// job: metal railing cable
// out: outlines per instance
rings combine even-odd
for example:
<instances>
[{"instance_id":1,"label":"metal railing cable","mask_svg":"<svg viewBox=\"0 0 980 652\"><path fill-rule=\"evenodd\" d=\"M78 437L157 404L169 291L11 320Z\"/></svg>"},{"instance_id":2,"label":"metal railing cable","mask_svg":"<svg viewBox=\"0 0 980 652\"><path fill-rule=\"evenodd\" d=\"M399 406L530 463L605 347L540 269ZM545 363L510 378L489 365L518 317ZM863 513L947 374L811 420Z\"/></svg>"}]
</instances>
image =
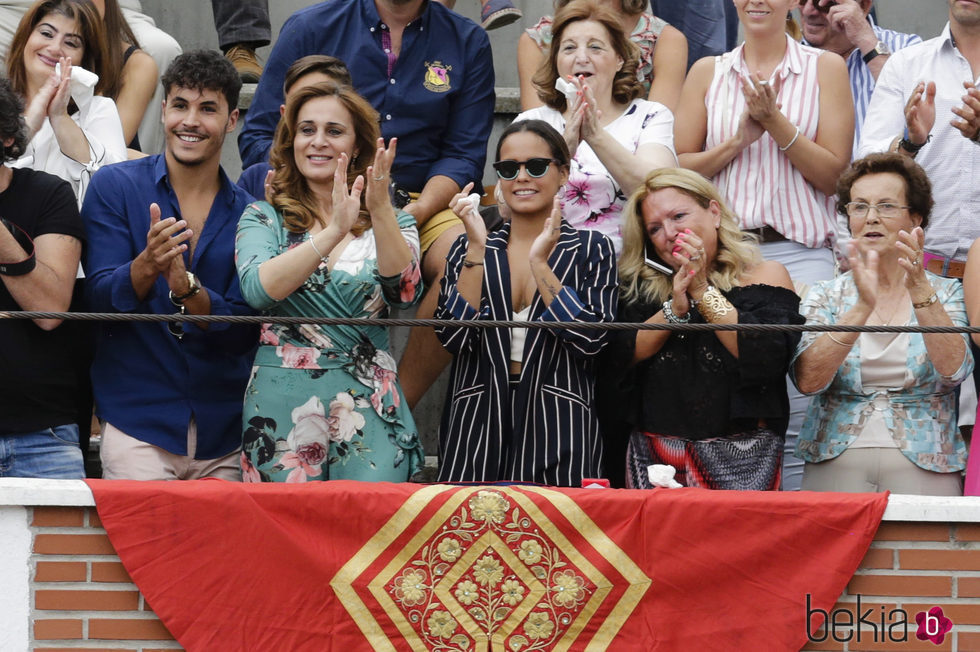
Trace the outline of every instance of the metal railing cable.
<instances>
[{"instance_id":1,"label":"metal railing cable","mask_svg":"<svg viewBox=\"0 0 980 652\"><path fill-rule=\"evenodd\" d=\"M47 319L109 322L162 322L256 324L276 323L289 325L310 324L334 326L360 326L434 327L450 325L455 328L525 328L550 330L611 331L644 330L687 332L721 331L770 332L845 332L904 333L980 333L980 327L946 326L922 326L810 324L716 324L712 323L658 324L626 322L584 322L489 320L448 320L434 319L297 317L254 315L217 315L104 313L22 311L0 311L0 320Z\"/></svg>"}]
</instances>

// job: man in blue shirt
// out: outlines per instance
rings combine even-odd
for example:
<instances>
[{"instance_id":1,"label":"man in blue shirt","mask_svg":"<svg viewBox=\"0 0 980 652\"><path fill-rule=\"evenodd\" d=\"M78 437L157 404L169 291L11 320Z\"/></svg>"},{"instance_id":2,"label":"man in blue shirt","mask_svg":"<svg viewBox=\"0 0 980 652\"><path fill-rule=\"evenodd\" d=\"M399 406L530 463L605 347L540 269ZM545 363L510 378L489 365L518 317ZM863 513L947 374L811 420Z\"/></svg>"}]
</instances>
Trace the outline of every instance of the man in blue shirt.
<instances>
[{"instance_id":1,"label":"man in blue shirt","mask_svg":"<svg viewBox=\"0 0 980 652\"><path fill-rule=\"evenodd\" d=\"M874 0L806 0L800 4L801 21L805 44L839 54L846 60L855 109L855 126L852 156L856 159L862 128L870 99L879 73L891 53L922 41L919 36L885 29L877 26L869 14Z\"/></svg>"},{"instance_id":2,"label":"man in blue shirt","mask_svg":"<svg viewBox=\"0 0 980 652\"><path fill-rule=\"evenodd\" d=\"M87 295L93 310L101 312L238 315L252 313L241 296L234 261L234 240L238 220L252 197L231 183L220 166L222 142L235 127L241 79L231 63L217 52L197 51L178 56L162 77L165 93L163 117L166 144L164 154L108 166L93 176L81 211L89 240L83 263L88 277ZM218 323L213 324L113 322L102 325L91 373L98 414L103 419L102 454L104 477L136 479L188 479L211 476L240 481L239 460L242 402L257 341L256 327Z\"/></svg>"},{"instance_id":3,"label":"man in blue shirt","mask_svg":"<svg viewBox=\"0 0 980 652\"><path fill-rule=\"evenodd\" d=\"M283 83L286 70L297 58L312 54L335 55L349 66L355 89L380 113L382 136L387 140L397 136L397 155L391 173L396 188L395 201L413 199L405 208L419 223L425 284L430 288L416 312L420 318L434 315L439 283L451 244L465 229L448 207L450 199L471 180L480 189L494 107L494 77L492 55L487 34L478 25L437 3L424 0L329 0L294 13L285 23L265 67L238 142L244 168L267 159L283 101ZM414 329L399 368L402 387L409 404L413 406L450 360L430 329Z\"/></svg>"}]
</instances>

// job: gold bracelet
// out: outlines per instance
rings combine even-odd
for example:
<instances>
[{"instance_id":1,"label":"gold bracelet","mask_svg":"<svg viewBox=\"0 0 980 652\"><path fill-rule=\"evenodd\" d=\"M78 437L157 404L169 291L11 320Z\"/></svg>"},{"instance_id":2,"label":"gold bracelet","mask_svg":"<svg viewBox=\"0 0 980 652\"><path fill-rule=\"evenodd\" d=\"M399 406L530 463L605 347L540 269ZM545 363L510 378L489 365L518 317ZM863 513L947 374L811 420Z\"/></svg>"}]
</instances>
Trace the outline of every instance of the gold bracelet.
<instances>
[{"instance_id":1,"label":"gold bracelet","mask_svg":"<svg viewBox=\"0 0 980 652\"><path fill-rule=\"evenodd\" d=\"M920 309L928 307L937 302L938 298L937 294L934 292L927 300L920 302L912 304L914 309Z\"/></svg>"},{"instance_id":2,"label":"gold bracelet","mask_svg":"<svg viewBox=\"0 0 980 652\"><path fill-rule=\"evenodd\" d=\"M835 337L832 332L824 332L832 341L840 346L847 348L851 348L855 342L847 343L840 340Z\"/></svg>"},{"instance_id":3,"label":"gold bracelet","mask_svg":"<svg viewBox=\"0 0 980 652\"><path fill-rule=\"evenodd\" d=\"M697 308L703 317L709 322L715 322L721 317L735 310L734 306L729 302L719 290L713 286L709 285L707 290L703 293L700 301L696 304Z\"/></svg>"}]
</instances>

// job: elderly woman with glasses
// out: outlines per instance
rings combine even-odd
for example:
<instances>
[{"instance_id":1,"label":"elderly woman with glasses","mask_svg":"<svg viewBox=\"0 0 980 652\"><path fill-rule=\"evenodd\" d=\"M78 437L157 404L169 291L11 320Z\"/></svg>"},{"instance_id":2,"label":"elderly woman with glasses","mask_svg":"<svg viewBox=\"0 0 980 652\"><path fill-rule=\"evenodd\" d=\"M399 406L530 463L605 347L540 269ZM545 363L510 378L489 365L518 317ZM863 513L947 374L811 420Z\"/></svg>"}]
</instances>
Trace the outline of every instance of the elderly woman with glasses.
<instances>
[{"instance_id":1,"label":"elderly woman with glasses","mask_svg":"<svg viewBox=\"0 0 980 652\"><path fill-rule=\"evenodd\" d=\"M800 343L791 372L800 391L813 396L797 447L797 455L806 461L802 489L860 492L885 490L907 494L960 495L962 487L961 474L966 462L966 448L957 426L955 389L973 369L973 359L964 333L862 333L842 332L806 332ZM959 281L936 276L923 269L923 235L933 203L930 183L924 171L910 158L897 154L876 154L854 162L837 185L837 210L848 218L852 238L849 248L850 272L812 287L802 309L808 324L888 326L967 326L963 289Z\"/></svg>"},{"instance_id":2,"label":"elderly woman with glasses","mask_svg":"<svg viewBox=\"0 0 980 652\"><path fill-rule=\"evenodd\" d=\"M593 401L597 355L606 343L606 332L593 330L514 328L464 328L454 324L484 320L511 320L525 322L612 322L617 308L617 271L611 240L594 230L577 230L563 219L558 193L569 174L569 150L561 134L543 120L525 120L510 124L498 142L494 167L500 180L499 189L511 213L510 221L488 235L483 221L467 198L471 183L450 204L467 228L449 254L436 317L447 321L435 333L454 358L440 432L440 481L525 481L558 486L580 486L584 478L601 477L602 448Z\"/></svg>"}]
</instances>

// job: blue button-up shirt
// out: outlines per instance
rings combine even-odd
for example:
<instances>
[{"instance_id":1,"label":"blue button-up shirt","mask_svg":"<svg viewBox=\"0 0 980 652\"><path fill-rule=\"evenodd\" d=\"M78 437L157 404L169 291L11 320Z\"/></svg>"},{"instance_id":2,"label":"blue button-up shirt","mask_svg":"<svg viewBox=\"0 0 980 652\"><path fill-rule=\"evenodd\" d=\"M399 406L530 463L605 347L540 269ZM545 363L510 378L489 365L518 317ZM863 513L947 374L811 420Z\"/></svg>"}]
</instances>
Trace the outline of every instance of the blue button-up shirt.
<instances>
[{"instance_id":1,"label":"blue button-up shirt","mask_svg":"<svg viewBox=\"0 0 980 652\"><path fill-rule=\"evenodd\" d=\"M284 25L267 62L239 138L239 147L244 168L267 160L283 99L283 83L287 67L303 56L318 54L337 56L349 66L355 88L378 110L383 138L398 137L397 155L391 177L409 191L421 191L428 179L440 174L451 178L461 187L472 180L481 188L488 139L492 125L494 105L494 76L491 48L484 29L435 2L425 2L421 15L404 29L400 54L389 75L388 55L382 45L382 36L389 28L381 21L373 0L330 0L294 13Z\"/></svg>"},{"instance_id":2,"label":"blue button-up shirt","mask_svg":"<svg viewBox=\"0 0 980 652\"><path fill-rule=\"evenodd\" d=\"M226 455L240 446L242 429L241 416L244 393L253 361L258 332L256 326L211 323L206 330L185 322L182 341L171 335L165 322L105 322L100 331L91 377L99 416L131 436L176 454L187 455L187 428L192 417L197 421L197 459L212 459ZM93 177L81 209L89 243L84 258L90 309L100 312L172 314L178 311L170 300L166 279L160 275L143 301L137 297L130 278L131 261L145 248L150 223L148 206L154 202L160 206L162 217L182 217L177 197L169 182L163 154L101 168ZM254 313L241 296L234 260L234 240L238 220L253 198L232 183L221 170L221 184L195 248L193 260L185 263L209 294L212 315L238 315Z\"/></svg>"}]
</instances>

